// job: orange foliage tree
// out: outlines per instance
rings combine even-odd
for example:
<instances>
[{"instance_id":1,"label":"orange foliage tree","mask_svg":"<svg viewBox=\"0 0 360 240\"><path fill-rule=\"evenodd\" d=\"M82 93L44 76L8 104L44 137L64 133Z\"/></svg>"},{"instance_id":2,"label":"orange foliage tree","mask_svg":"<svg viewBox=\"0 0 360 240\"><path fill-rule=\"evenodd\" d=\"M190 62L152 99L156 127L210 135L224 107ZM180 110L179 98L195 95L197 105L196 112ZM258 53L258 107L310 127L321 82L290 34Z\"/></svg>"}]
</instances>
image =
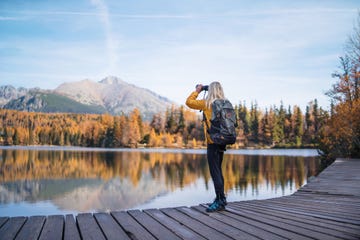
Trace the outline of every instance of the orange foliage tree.
<instances>
[{"instance_id":1,"label":"orange foliage tree","mask_svg":"<svg viewBox=\"0 0 360 240\"><path fill-rule=\"evenodd\" d=\"M340 57L341 66L340 67L341 72L337 72L333 74L333 77L337 78L338 80L326 94L331 97L333 104L330 117L327 121L321 132L320 149L325 157L332 159L339 157L360 157L360 80L359 82L360 74L360 12L359 14L357 24L354 29L354 34L349 36L349 40L346 46L344 57Z\"/></svg>"}]
</instances>

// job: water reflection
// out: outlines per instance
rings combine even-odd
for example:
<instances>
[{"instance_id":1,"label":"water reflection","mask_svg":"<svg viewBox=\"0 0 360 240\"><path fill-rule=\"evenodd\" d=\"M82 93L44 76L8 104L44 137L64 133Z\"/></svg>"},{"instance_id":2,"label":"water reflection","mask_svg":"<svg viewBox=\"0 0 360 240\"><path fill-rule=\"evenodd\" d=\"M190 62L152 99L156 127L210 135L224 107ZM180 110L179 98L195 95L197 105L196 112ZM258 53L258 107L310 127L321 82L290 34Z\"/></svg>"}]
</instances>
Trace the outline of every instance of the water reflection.
<instances>
[{"instance_id":1,"label":"water reflection","mask_svg":"<svg viewBox=\"0 0 360 240\"><path fill-rule=\"evenodd\" d=\"M75 151L71 150L2 149L0 157L0 213L10 206L21 206L24 202L29 203L50 202L62 211L71 211L78 212L118 210L136 208L165 207L183 205L194 205L212 200L213 194L213 187L207 164L205 151L135 151L87 151L79 149ZM223 168L225 179L225 188L229 201L259 198L266 198L279 196L292 193L306 182L307 178L317 174L319 170L319 163L314 156L246 155L230 152L225 155ZM22 215L28 215L25 211Z\"/></svg>"}]
</instances>

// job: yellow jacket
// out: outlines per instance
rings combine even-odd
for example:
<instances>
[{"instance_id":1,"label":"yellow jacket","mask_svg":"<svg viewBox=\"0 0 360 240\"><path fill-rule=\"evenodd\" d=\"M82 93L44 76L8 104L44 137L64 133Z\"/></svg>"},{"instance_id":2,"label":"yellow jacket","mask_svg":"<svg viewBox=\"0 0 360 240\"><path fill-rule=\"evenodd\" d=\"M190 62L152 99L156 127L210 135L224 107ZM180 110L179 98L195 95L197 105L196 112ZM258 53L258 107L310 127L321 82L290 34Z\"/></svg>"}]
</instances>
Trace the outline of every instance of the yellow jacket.
<instances>
[{"instance_id":1,"label":"yellow jacket","mask_svg":"<svg viewBox=\"0 0 360 240\"><path fill-rule=\"evenodd\" d=\"M187 99L186 101L186 105L190 108L203 111L206 117L207 124L203 124L204 126L204 131L206 138L208 144L212 144L213 142L207 132L207 127L210 127L211 125L210 119L211 119L212 110L210 107L210 109L206 107L205 99L197 100L197 98L199 94L197 91L193 91Z\"/></svg>"}]
</instances>

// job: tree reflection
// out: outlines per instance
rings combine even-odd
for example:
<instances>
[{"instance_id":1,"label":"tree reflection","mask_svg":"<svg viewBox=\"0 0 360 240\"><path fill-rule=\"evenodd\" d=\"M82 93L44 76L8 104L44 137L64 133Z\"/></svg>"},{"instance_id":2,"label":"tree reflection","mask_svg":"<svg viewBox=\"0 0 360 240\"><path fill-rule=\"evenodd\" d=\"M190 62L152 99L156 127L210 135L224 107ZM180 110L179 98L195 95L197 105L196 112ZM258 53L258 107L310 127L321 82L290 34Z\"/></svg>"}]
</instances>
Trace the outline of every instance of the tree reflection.
<instances>
[{"instance_id":1,"label":"tree reflection","mask_svg":"<svg viewBox=\"0 0 360 240\"><path fill-rule=\"evenodd\" d=\"M199 179L203 179L207 189L211 183L210 173L208 169L206 155L202 153L168 152L122 151L112 151L108 152L94 151L54 151L34 150L2 149L0 157L0 192L2 196L14 191L18 192L28 188L32 195L50 196L52 192L56 193L69 191L61 184L66 184L63 180L86 179L96 184L116 179L129 181L134 189L139 185L139 181L144 181L144 176L166 187L167 191L174 191L193 184ZM265 186L272 189L279 189L283 191L288 187L297 189L305 183L308 177L318 174L319 170L319 161L314 157L261 156L247 155L225 154L223 165L225 181L225 191L246 192L249 188L255 193L259 192L259 186ZM47 190L46 194L41 191L41 181L58 181L56 190ZM73 190L78 187L74 182Z\"/></svg>"}]
</instances>

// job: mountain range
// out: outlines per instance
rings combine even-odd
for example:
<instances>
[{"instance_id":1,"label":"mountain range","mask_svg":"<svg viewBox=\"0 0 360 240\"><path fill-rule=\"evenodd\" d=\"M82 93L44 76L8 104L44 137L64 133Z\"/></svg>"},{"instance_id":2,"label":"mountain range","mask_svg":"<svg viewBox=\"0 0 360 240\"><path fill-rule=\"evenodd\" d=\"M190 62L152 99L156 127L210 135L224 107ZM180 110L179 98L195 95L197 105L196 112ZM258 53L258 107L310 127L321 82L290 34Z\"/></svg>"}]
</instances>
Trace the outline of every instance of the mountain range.
<instances>
[{"instance_id":1,"label":"mountain range","mask_svg":"<svg viewBox=\"0 0 360 240\"><path fill-rule=\"evenodd\" d=\"M154 114L165 111L174 103L168 99L157 94L147 89L135 86L124 81L117 77L109 76L97 82L87 79L75 82L67 82L60 85L55 90L48 90L37 88L28 89L23 87L17 88L10 85L0 86L0 107L2 108L33 112L57 112L80 113L96 113L94 114L108 113L114 115L127 114L135 108L138 108L144 120L150 120Z\"/></svg>"}]
</instances>

